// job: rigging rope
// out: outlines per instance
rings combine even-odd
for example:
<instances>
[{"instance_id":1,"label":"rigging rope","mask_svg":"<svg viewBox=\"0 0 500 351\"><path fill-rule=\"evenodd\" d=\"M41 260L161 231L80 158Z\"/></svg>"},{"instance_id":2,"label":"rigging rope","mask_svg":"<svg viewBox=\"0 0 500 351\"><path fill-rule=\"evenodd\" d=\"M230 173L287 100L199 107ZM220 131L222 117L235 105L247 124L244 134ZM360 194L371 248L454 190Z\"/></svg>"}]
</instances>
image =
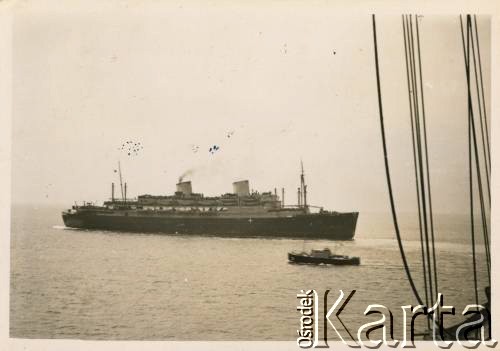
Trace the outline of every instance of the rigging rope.
<instances>
[{"instance_id":1,"label":"rigging rope","mask_svg":"<svg viewBox=\"0 0 500 351\"><path fill-rule=\"evenodd\" d=\"M391 180L385 131L383 112L381 87L380 78L377 41L375 16L373 13L372 18L373 30L374 50L377 88L379 113L383 152L386 177L392 216L399 249L402 259L404 269L414 295L420 305L424 304L417 290L415 283L411 274L403 245L396 212ZM416 76L412 66L412 84L410 84L410 76L408 66L408 61L411 64L409 57L411 53L410 46L406 47L406 36L409 30L404 30L405 36L405 56L407 59L407 73L409 92L410 110L413 111L412 107L411 90L410 85L414 86L412 91L416 91ZM416 165L415 144L415 140L419 141L419 138L413 132L413 118L412 121L412 139L414 155L414 164ZM447 336L451 338L456 336L445 329L441 331ZM422 166L422 161L420 158L420 176L423 177ZM432 319L432 314L427 315L428 320ZM403 15L403 28L405 28L405 21ZM423 195L425 193L425 189L422 184ZM416 101L419 101L414 99L415 105L418 108ZM424 139L425 144L427 144L426 136ZM415 64L415 59L413 55L413 64ZM417 184L417 195L419 194ZM435 270L435 277L437 277L437 273ZM427 169L428 172L428 163L426 163ZM431 278L428 283L432 283ZM420 74L420 79L422 79L421 72ZM419 116L418 115L415 111L415 116ZM420 54L420 45L418 48ZM430 194L430 187L428 187L429 192ZM410 37L408 33L408 41ZM432 287L430 292L432 295ZM425 269L425 262L424 264L424 271ZM430 262L429 264L429 271L430 269ZM420 56L419 57L419 64L420 62ZM421 145L419 147L421 151ZM417 173L416 166L415 171ZM416 177L418 179L418 173Z\"/></svg>"},{"instance_id":2,"label":"rigging rope","mask_svg":"<svg viewBox=\"0 0 500 351\"><path fill-rule=\"evenodd\" d=\"M460 16L461 31L464 54L468 92L468 149L469 171L469 186L470 208L471 234L471 241L473 260L473 270L474 286L475 300L476 304L479 304L478 300L477 275L476 258L475 245L474 222L473 192L472 160L471 130L471 114L472 110L471 107L470 84L470 76L469 65L470 61L469 52L470 47L469 40L469 28L468 24L469 20L469 15L467 15L467 47L465 47L465 43L462 16Z\"/></svg>"},{"instance_id":3,"label":"rigging rope","mask_svg":"<svg viewBox=\"0 0 500 351\"><path fill-rule=\"evenodd\" d=\"M415 16L417 43L418 67L422 100L422 130L420 124L419 103L417 85L417 69L416 65L412 19L407 17L403 16L403 26L405 49L406 68L410 108L410 117L412 129L412 141L417 193L417 200L419 207L419 223L421 242L423 233L425 234L426 248L421 243L426 301L430 297L433 301L433 292L438 295L438 285L435 249L435 243L430 184L428 149L423 89L420 40L419 35L418 20ZM474 193L473 156L475 161L475 165L481 209L481 214L488 272L488 278L491 284L489 243L478 148L476 134L471 90L470 51L472 45L474 68L480 113L482 142L488 193L491 202L488 162L490 162L488 129L484 99L484 92L477 26L477 21L475 17L475 31L479 65L479 81L477 63L475 57L474 31L472 31L471 16L467 14L467 47L465 43L462 15L460 18L460 25L466 72L468 96L468 148L470 213L471 225L471 237L473 264L474 289L476 304L479 304L478 292L474 220ZM397 240L405 271L412 290L419 304L423 304L410 271L403 246L396 213L390 172L383 114L375 15L372 15L375 60L379 113L385 169L392 215ZM429 198L429 214L432 249L432 269L431 265L427 219L426 190ZM486 148L483 126L483 115L486 132ZM431 269L434 273L434 292L432 286L433 282ZM422 142L426 154L422 156ZM425 264L424 251L426 251L427 265ZM427 272L428 276L429 290L427 290ZM481 80L481 89L478 87ZM423 130L423 142L421 134ZM422 232L422 221L424 229Z\"/></svg>"},{"instance_id":4,"label":"rigging rope","mask_svg":"<svg viewBox=\"0 0 500 351\"><path fill-rule=\"evenodd\" d=\"M468 94L468 100L469 116L471 123L472 141L473 141L476 170L476 174L478 183L478 188L480 203L483 238L486 252L486 262L489 282L491 279L491 272L490 253L487 224L484 201L483 194L482 179L480 169L480 163L479 159L476 135L474 119L474 114L472 102L472 96L470 88L470 55L469 51L470 47L469 40L472 45L472 49L474 49L474 45L472 33L471 16L467 14L467 20L466 24L467 28L467 57L465 65L466 67ZM463 38L463 28L462 30L462 40ZM462 44L465 45L464 39ZM464 49L464 56L465 54L465 47ZM461 20L461 26L462 24L462 18Z\"/></svg>"},{"instance_id":5,"label":"rigging rope","mask_svg":"<svg viewBox=\"0 0 500 351\"><path fill-rule=\"evenodd\" d=\"M413 31L413 22L411 16L409 18L410 44L410 50L411 64L410 66L413 77L412 81L413 85L415 114L415 120L417 147L418 164L420 184L420 190L422 202L422 212L423 218L426 253L426 260L428 276L429 294L430 301L434 301L433 292L433 288L431 268L430 250L429 245L429 238L427 216L427 210L424 169L422 150L422 140L420 122L419 106L418 101L417 75L417 70L415 58L414 40Z\"/></svg>"},{"instance_id":6,"label":"rigging rope","mask_svg":"<svg viewBox=\"0 0 500 351\"><path fill-rule=\"evenodd\" d=\"M429 208L430 228L431 234L432 256L434 278L435 296L437 297L439 289L438 289L437 266L436 260L435 245L434 225L433 216L432 201L430 183L429 165L428 148L427 136L426 121L424 102L423 83L422 72L421 57L420 42L418 22L418 18L419 17L415 16L416 31L417 37L418 58L419 64L420 80L420 84L422 104L422 116L423 124L424 140L425 152L427 184L427 188Z\"/></svg>"},{"instance_id":7,"label":"rigging rope","mask_svg":"<svg viewBox=\"0 0 500 351\"><path fill-rule=\"evenodd\" d=\"M478 57L480 56L476 17L474 17L475 23L476 45L474 45L474 39L471 18L468 23L470 28L474 67L476 82L476 89L478 100L478 107L480 118L481 132L485 170L488 194L488 205L491 206L491 201L490 180L489 175L491 168L488 170L487 153L489 159L489 144L487 149L485 145L485 138L483 128L483 116L481 106L485 108L480 98L480 93L484 96L484 90L481 84L481 91L478 84L478 70L475 57L475 47L477 44L478 53ZM490 256L490 248L488 234L488 226L486 216L486 210L485 201L483 198L482 186L481 181L481 176L479 172L480 167L478 161L476 140L474 140L476 153L476 166L478 174L480 202L481 208L481 217L483 229L483 238L485 247L488 272L488 277L491 281L490 274L491 267ZM480 68L481 82L482 80L482 71ZM484 120L486 126L486 117ZM473 137L476 138L475 132Z\"/></svg>"},{"instance_id":8,"label":"rigging rope","mask_svg":"<svg viewBox=\"0 0 500 351\"><path fill-rule=\"evenodd\" d=\"M475 32L476 38L476 42L478 54L479 71L480 75L481 90L483 110L483 114L486 133L486 137L487 147L486 149L488 154L489 167L491 173L491 158L490 149L489 132L487 120L486 106L485 101L484 92L484 88L482 70L481 57L480 52L479 39L477 21L476 15L474 15Z\"/></svg>"},{"instance_id":9,"label":"rigging rope","mask_svg":"<svg viewBox=\"0 0 500 351\"><path fill-rule=\"evenodd\" d=\"M414 112L412 98L412 76L410 79L409 68L410 63L409 60L409 42L409 35L407 25L407 19L405 15L402 14L405 55L406 71L408 92L410 112L410 117L412 140L413 161L414 167L415 183L418 209L419 229L420 238L421 254L423 276L425 295L425 300L427 307L429 303L427 281L427 270L425 262L425 256L424 241L422 227L422 222L421 205L419 187L419 176L417 171L416 144L416 140L414 121ZM430 323L428 319L428 327L430 327Z\"/></svg>"},{"instance_id":10,"label":"rigging rope","mask_svg":"<svg viewBox=\"0 0 500 351\"><path fill-rule=\"evenodd\" d=\"M403 246L398 224L393 195L387 152L387 148L385 134L381 93L380 80L377 43L375 15L373 13L372 17L373 33L374 45L375 59L376 77L378 97L379 114L380 120L381 132L385 169L392 215L399 248L403 262L404 268L409 282L413 292L419 304L423 305L423 302L417 290L409 268Z\"/></svg>"},{"instance_id":11,"label":"rigging rope","mask_svg":"<svg viewBox=\"0 0 500 351\"><path fill-rule=\"evenodd\" d=\"M486 173L487 187L489 199L489 203L491 203L491 195L489 175L489 167L487 157L487 153L485 143L485 139L483 127L483 118L482 107L481 109L482 104L478 79L478 70L476 62L475 45L474 41L474 37L471 32L471 41L473 59L475 78L476 87L478 102L478 107L481 131L483 150L484 162L486 170L485 175ZM468 24L470 27L470 31L473 32L470 20Z\"/></svg>"}]
</instances>

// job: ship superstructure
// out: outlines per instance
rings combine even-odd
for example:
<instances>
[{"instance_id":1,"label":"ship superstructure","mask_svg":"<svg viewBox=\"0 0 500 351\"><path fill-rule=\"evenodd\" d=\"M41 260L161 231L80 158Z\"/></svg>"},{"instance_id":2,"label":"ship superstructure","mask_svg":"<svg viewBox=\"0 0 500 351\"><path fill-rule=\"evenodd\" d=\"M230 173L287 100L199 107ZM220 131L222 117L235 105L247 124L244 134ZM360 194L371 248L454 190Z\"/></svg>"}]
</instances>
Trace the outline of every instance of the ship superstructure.
<instances>
[{"instance_id":1,"label":"ship superstructure","mask_svg":"<svg viewBox=\"0 0 500 351\"><path fill-rule=\"evenodd\" d=\"M219 236L286 237L316 239L347 240L353 239L358 215L357 212L342 213L326 211L318 207L318 211L313 214L307 200L307 190L303 168L300 177L300 186L297 190L297 205L285 206L283 188L279 197L276 190L265 192L250 191L250 185L248 180L237 181L233 183L233 192L213 197L193 192L192 182L180 179L176 186L176 192L172 195L141 195L134 199L127 199L127 184L122 184L120 168L120 182L121 198L115 198L115 187L112 183L111 199L100 206L89 203L74 206L69 210L63 212L63 219L66 226L78 228L141 232L159 232L171 234L215 235Z\"/></svg>"}]
</instances>

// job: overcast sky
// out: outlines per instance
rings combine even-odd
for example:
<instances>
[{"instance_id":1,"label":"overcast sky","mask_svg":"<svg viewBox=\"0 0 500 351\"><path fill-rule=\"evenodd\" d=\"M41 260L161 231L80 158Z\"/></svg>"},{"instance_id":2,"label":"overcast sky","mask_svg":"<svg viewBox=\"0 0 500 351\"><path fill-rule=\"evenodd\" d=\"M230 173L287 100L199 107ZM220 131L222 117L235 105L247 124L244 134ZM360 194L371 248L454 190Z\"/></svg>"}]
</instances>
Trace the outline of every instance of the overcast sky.
<instances>
[{"instance_id":1,"label":"overcast sky","mask_svg":"<svg viewBox=\"0 0 500 351\"><path fill-rule=\"evenodd\" d=\"M120 159L130 194L172 194L179 176L189 169L194 191L214 195L231 191L233 180L249 179L251 188L262 191L285 187L287 204L295 203L301 158L304 162L310 202L334 210L387 211L388 201L380 133L376 88L371 17L366 15L345 15L319 8L273 6L265 9L239 6L133 5L126 7L87 11L49 10L18 7L15 13L13 32L13 125L12 202L71 205L75 200L102 201L110 196L110 182L119 182L115 170ZM426 16L419 19L433 198L436 212L467 212L468 197L466 85L458 16ZM416 204L401 16L377 16L383 99L391 166L398 208L403 211L416 211ZM488 107L490 88L490 25L488 17L479 17L480 44ZM139 143L144 147L129 156L127 148L120 150L125 141ZM214 144L220 148L213 153L208 150Z\"/></svg>"}]
</instances>

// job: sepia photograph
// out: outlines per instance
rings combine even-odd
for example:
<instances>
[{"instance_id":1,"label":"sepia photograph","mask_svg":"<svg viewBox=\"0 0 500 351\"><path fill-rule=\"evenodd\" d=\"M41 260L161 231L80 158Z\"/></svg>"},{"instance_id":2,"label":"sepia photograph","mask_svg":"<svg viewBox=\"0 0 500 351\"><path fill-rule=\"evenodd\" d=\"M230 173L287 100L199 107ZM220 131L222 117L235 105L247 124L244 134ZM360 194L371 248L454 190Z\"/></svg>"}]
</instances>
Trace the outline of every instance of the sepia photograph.
<instances>
[{"instance_id":1,"label":"sepia photograph","mask_svg":"<svg viewBox=\"0 0 500 351\"><path fill-rule=\"evenodd\" d=\"M55 341L69 342L67 350L77 346L71 342L161 341L176 350L176 342L205 342L216 351L218 342L276 342L290 350L344 347L377 348L495 348L499 336L491 301L495 272L491 250L495 247L494 202L495 186L495 117L494 81L498 18L496 11L455 7L445 12L412 8L378 12L358 3L339 11L340 3L274 2L119 1L101 2L9 1L1 7L2 28L8 28L9 72L7 143L1 155L8 167L5 239L6 339L7 347L37 349L36 341L49 350Z\"/></svg>"}]
</instances>

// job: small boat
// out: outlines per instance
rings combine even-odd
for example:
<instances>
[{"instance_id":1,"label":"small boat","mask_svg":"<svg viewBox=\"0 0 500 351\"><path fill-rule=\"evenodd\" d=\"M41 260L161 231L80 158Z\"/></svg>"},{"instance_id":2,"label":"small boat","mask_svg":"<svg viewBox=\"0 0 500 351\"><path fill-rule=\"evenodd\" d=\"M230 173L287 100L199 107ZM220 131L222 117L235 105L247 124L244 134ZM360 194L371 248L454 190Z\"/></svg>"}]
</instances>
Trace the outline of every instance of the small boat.
<instances>
[{"instance_id":1,"label":"small boat","mask_svg":"<svg viewBox=\"0 0 500 351\"><path fill-rule=\"evenodd\" d=\"M320 264L345 265L360 265L360 258L341 255L332 254L330 248L326 248L322 250L313 250L309 253L304 252L298 253L292 252L288 254L288 259L290 263L297 263Z\"/></svg>"}]
</instances>

